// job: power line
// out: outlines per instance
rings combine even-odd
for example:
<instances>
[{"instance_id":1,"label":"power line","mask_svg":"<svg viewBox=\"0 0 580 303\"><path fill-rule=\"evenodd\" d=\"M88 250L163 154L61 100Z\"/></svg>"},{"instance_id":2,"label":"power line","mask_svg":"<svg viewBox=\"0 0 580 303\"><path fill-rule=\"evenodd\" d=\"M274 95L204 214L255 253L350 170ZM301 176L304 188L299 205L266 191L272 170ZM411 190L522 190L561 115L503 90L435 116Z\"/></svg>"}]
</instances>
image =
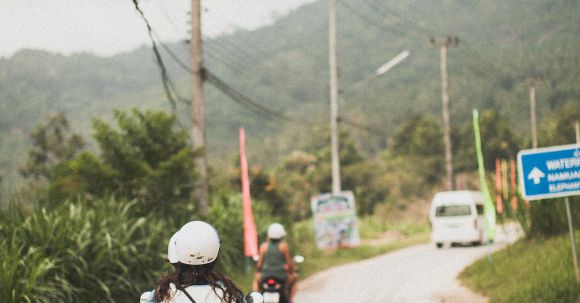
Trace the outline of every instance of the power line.
<instances>
[{"instance_id":1,"label":"power line","mask_svg":"<svg viewBox=\"0 0 580 303\"><path fill-rule=\"evenodd\" d=\"M261 80L254 76L255 75L244 70L238 68L230 63L226 62L224 64L224 61L214 56L210 52L206 52L207 55L218 62L223 64L241 73L242 73L251 78L257 83L261 81ZM171 58L177 62L179 67L180 67L184 70L190 73L192 72L191 70L168 46L162 43L161 44L167 52L171 57ZM293 99L295 98L289 97Z\"/></svg>"},{"instance_id":2,"label":"power line","mask_svg":"<svg viewBox=\"0 0 580 303\"><path fill-rule=\"evenodd\" d=\"M147 29L148 35L152 43L152 48L154 52L157 64L160 70L163 85L166 96L172 107L172 109L175 113L176 108L176 104L175 100L172 95L169 82L170 82L166 67L165 66L163 60L159 51L157 45L153 36L153 31L148 20L140 8L137 0L132 0L136 9L145 23Z\"/></svg>"},{"instance_id":3,"label":"power line","mask_svg":"<svg viewBox=\"0 0 580 303\"><path fill-rule=\"evenodd\" d=\"M362 13L354 8L348 4L346 3L349 3L343 0L342 0L338 2L348 10L364 21L368 24L373 26L383 32L390 34L406 35L408 33L402 32L402 31L390 28L386 28L383 23L377 22L373 19L373 18L366 14Z\"/></svg>"},{"instance_id":4,"label":"power line","mask_svg":"<svg viewBox=\"0 0 580 303\"><path fill-rule=\"evenodd\" d=\"M212 47L208 47L206 53L207 57L222 65L227 67L230 69L246 76L254 79L254 81L258 82L262 81L256 75L258 73L250 73L243 67L237 66L236 61L230 58L219 51Z\"/></svg>"},{"instance_id":5,"label":"power line","mask_svg":"<svg viewBox=\"0 0 580 303\"><path fill-rule=\"evenodd\" d=\"M206 68L205 73L206 80L215 87L231 98L235 102L241 105L257 114L270 119L277 118L288 121L297 121L297 119L288 116L276 111L270 109L264 106L248 97L247 97L222 80ZM179 58L168 46L161 42L162 46L170 56L170 57L176 61L178 65L186 71L192 74L192 70L183 62Z\"/></svg>"},{"instance_id":6,"label":"power line","mask_svg":"<svg viewBox=\"0 0 580 303\"><path fill-rule=\"evenodd\" d=\"M373 1L363 1L363 3L370 7L375 11L384 13L383 14L392 16L409 25L415 28L416 33L421 35L430 37L435 34L430 30L407 18L403 16L393 9L389 7L387 3L377 1L371 2ZM380 3L383 5L378 5Z\"/></svg>"},{"instance_id":7,"label":"power line","mask_svg":"<svg viewBox=\"0 0 580 303\"><path fill-rule=\"evenodd\" d=\"M147 27L148 33L153 46L153 50L157 60L157 64L161 71L163 84L166 94L172 105L174 113L176 107L175 100L172 95L172 93L177 96L177 100L189 105L188 101L178 96L175 86L169 77L167 70L157 46L154 36L157 36L143 13L139 7L137 0L133 0L133 2L138 12L139 12ZM207 80L212 84L229 96L235 101L250 106L250 110L262 114L266 113L270 118L275 117L284 117L284 116L276 112L270 110L262 106L241 94L211 73L206 71ZM179 59L177 55L165 44L161 42L161 45L170 56L181 68L190 73L194 73L189 66Z\"/></svg>"},{"instance_id":8,"label":"power line","mask_svg":"<svg viewBox=\"0 0 580 303\"><path fill-rule=\"evenodd\" d=\"M229 50L237 56L241 55L250 58L254 61L259 61L260 59L250 52L244 49L244 48L237 44L227 39L217 39L205 40L209 43L221 44L224 49L228 49ZM246 59L244 58L242 57L242 59Z\"/></svg>"},{"instance_id":9,"label":"power line","mask_svg":"<svg viewBox=\"0 0 580 303\"><path fill-rule=\"evenodd\" d=\"M216 40L205 40L204 38L204 45L209 48L215 49L216 51L226 55L226 56L231 58L235 60L243 65L249 66L247 58L243 57L241 54L237 53L237 50L232 48L228 45L224 44L218 45L218 43L214 42Z\"/></svg>"},{"instance_id":10,"label":"power line","mask_svg":"<svg viewBox=\"0 0 580 303\"><path fill-rule=\"evenodd\" d=\"M213 49L226 54L226 56L233 57L237 59L241 63L249 68L255 67L249 62L248 58L251 58L251 61L256 62L260 62L262 59L249 54L250 53L238 45L230 42L224 39L219 42L216 40L208 40L208 46ZM266 62L265 66L267 66L270 70L274 71L278 71L284 74L291 74L296 77L303 77L299 73L289 69L283 69L275 65L271 62ZM268 76L262 73L257 73L263 78L268 78Z\"/></svg>"},{"instance_id":11,"label":"power line","mask_svg":"<svg viewBox=\"0 0 580 303\"><path fill-rule=\"evenodd\" d=\"M206 80L215 87L222 92L228 96L234 101L242 105L246 106L245 108L250 110L257 114L267 118L274 119L276 118L288 121L294 121L294 119L279 112L270 109L247 97L233 88L208 70L205 71Z\"/></svg>"},{"instance_id":12,"label":"power line","mask_svg":"<svg viewBox=\"0 0 580 303\"><path fill-rule=\"evenodd\" d=\"M370 134L376 135L384 137L385 135L384 131L362 123L356 122L345 117L344 116L340 116L339 118L338 116L338 121L345 124L358 129L366 132Z\"/></svg>"},{"instance_id":13,"label":"power line","mask_svg":"<svg viewBox=\"0 0 580 303\"><path fill-rule=\"evenodd\" d=\"M237 55L235 50L233 51L229 48L222 47L216 46L216 47L208 40L204 38L204 41L208 43L206 43L206 47L211 49L215 53L220 53L216 55L222 58L217 58L212 53L208 54L208 56L217 61L225 65L227 65L238 72L243 73L248 76L253 76L243 70L245 68L239 68L236 63L238 63L231 60L230 57L231 56L238 58L242 63L245 62L245 59ZM158 4L158 6L163 12L165 18L167 19L174 30L177 30L175 23L161 4ZM222 50L226 51L228 54L224 56ZM223 63L224 60L228 61L228 63ZM165 47L166 51L169 48Z\"/></svg>"}]
</instances>

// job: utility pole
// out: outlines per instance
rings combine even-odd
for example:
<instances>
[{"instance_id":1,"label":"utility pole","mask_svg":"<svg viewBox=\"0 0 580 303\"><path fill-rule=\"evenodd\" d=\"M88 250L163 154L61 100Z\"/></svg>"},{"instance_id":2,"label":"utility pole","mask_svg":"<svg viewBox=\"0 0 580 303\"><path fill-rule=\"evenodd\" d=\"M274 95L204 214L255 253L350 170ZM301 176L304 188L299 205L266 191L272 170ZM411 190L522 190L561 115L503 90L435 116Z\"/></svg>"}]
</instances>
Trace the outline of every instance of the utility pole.
<instances>
[{"instance_id":1,"label":"utility pole","mask_svg":"<svg viewBox=\"0 0 580 303\"><path fill-rule=\"evenodd\" d=\"M530 114L531 126L532 146L534 149L537 148L538 143L537 140L537 131L536 108L536 86L538 82L543 81L543 77L540 75L534 75L528 78L528 83L530 87L529 89L530 103Z\"/></svg>"},{"instance_id":2,"label":"utility pole","mask_svg":"<svg viewBox=\"0 0 580 303\"><path fill-rule=\"evenodd\" d=\"M192 129L191 133L192 139L192 146L194 151L200 150L202 154L194 159L194 166L198 171L198 175L194 185L194 197L196 198L199 215L203 217L207 217L209 208L208 199L207 164L205 124L203 93L203 86L204 78L202 46L201 17L201 0L191 0L191 53L192 75Z\"/></svg>"},{"instance_id":3,"label":"utility pole","mask_svg":"<svg viewBox=\"0 0 580 303\"><path fill-rule=\"evenodd\" d=\"M339 141L338 118L338 81L337 58L337 32L336 28L337 12L336 0L329 0L329 55L330 77L330 117L331 139L332 180L332 194L339 194L341 190L340 166L339 151Z\"/></svg>"},{"instance_id":4,"label":"utility pole","mask_svg":"<svg viewBox=\"0 0 580 303\"><path fill-rule=\"evenodd\" d=\"M576 129L576 143L580 144L580 120L576 120L576 123L574 123L574 129Z\"/></svg>"},{"instance_id":5,"label":"utility pole","mask_svg":"<svg viewBox=\"0 0 580 303\"><path fill-rule=\"evenodd\" d=\"M436 41L435 38L431 38L430 41L432 47L438 47L440 50L440 67L441 75L442 97L442 112L444 135L445 152L446 172L446 186L447 190L453 190L455 187L452 159L452 146L450 130L449 102L448 87L447 56L448 47L458 47L459 41L457 37L448 36L445 40L440 41Z\"/></svg>"}]
</instances>

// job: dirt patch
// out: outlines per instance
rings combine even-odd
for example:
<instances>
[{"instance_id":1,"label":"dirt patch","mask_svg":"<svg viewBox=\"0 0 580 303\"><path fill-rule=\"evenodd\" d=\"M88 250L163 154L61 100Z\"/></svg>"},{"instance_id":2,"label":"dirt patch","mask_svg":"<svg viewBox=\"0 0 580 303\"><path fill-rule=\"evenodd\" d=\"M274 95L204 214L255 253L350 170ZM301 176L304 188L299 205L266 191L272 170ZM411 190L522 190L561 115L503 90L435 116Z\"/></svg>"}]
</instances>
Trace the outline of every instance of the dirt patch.
<instances>
[{"instance_id":1,"label":"dirt patch","mask_svg":"<svg viewBox=\"0 0 580 303\"><path fill-rule=\"evenodd\" d=\"M402 239L406 238L406 237L402 232L396 231L388 231L383 233L378 237L374 239L367 239L362 241L361 245L377 246L389 244Z\"/></svg>"}]
</instances>

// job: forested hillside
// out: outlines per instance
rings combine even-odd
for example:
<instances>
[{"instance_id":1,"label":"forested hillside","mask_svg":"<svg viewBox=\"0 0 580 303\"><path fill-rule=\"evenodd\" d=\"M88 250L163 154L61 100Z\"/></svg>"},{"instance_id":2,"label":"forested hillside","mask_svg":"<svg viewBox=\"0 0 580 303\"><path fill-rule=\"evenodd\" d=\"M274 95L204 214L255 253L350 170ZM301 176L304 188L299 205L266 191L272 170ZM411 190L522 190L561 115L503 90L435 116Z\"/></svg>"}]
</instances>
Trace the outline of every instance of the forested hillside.
<instances>
[{"instance_id":1,"label":"forested hillside","mask_svg":"<svg viewBox=\"0 0 580 303\"><path fill-rule=\"evenodd\" d=\"M353 0L339 3L339 57L342 117L354 123L342 124L350 131L359 147L371 154L385 147L390 136L413 115L427 113L439 118L441 109L439 67L439 50L430 47L429 38L443 39L449 35L460 37L458 48L449 48L450 103L452 126L469 121L472 107L498 109L521 134L527 137L529 121L528 86L525 81L531 75L541 74L545 80L537 88L539 129L543 118L568 103L580 103L580 53L580 2L571 0L486 1L429 1L421 0L392 2ZM249 110L247 106L237 104L209 84L206 90L206 108L210 159L216 160L231 157L236 151L237 128L244 125L250 141L251 163L274 164L289 151L313 141L326 139L325 129L328 119L327 1L320 1L302 7L281 18L274 25L251 31L244 30L205 41L205 66L233 87L270 110L281 113L291 119L272 118ZM51 112L64 111L72 122L74 130L88 137L92 117L111 118L113 108L171 108L164 95L158 68L148 46L135 51L106 58L85 54L65 56L27 49L0 61L0 169L4 178L3 187L13 187L17 175L16 170L26 156L29 132ZM354 92L350 87L403 50L409 50L411 54L408 59L381 77L366 82ZM178 92L184 99L188 97L188 75L162 48L162 53ZM186 43L167 45L184 62L188 62ZM187 105L178 102L177 107L182 116L182 126L189 127Z\"/></svg>"}]
</instances>

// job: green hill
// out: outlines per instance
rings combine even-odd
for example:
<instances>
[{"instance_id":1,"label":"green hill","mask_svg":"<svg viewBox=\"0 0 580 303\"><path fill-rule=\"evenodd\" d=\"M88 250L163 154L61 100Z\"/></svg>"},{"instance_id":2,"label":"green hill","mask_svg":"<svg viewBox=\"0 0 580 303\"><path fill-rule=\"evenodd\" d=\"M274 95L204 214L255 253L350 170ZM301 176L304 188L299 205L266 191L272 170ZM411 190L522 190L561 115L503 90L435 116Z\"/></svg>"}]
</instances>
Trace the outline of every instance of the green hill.
<instances>
[{"instance_id":1,"label":"green hill","mask_svg":"<svg viewBox=\"0 0 580 303\"><path fill-rule=\"evenodd\" d=\"M441 39L449 35L459 36L459 47L449 49L449 68L452 125L468 122L472 108L497 108L522 135L527 135L529 122L528 90L525 80L529 75L541 73L545 80L538 88L538 117L542 128L542 118L568 102L580 102L580 13L580 2L571 0L551 1L547 0L515 1L430 1L420 0L392 3L378 1L340 0L339 5L339 45L340 86L344 91L341 97L341 116L375 130L370 132L348 125L360 147L371 154L384 147L386 140L399 125L414 114L428 113L440 117L439 51L429 46L430 37ZM207 68L239 91L270 109L291 117L295 120L270 119L234 102L209 84L206 90L206 109L210 157L215 163L236 151L237 128L244 125L250 141L249 153L251 163L273 164L291 150L323 132L328 120L327 2L319 1L299 8L269 26L251 31L241 30L205 42L205 61ZM65 110L75 129L89 137L91 117L109 117L113 108L145 107L170 109L163 92L158 69L150 49L143 47L132 52L105 58L86 54L64 56L26 49L0 62L0 168L5 176L5 187L11 187L16 181L16 168L26 155L28 132L51 112ZM381 77L367 82L358 90L350 93L347 89L403 50L412 52L408 59ZM183 98L188 99L189 76L164 51L164 58L178 91ZM184 62L188 62L187 44L178 43L167 46ZM187 105L179 103L178 107L184 126L189 126Z\"/></svg>"}]
</instances>

